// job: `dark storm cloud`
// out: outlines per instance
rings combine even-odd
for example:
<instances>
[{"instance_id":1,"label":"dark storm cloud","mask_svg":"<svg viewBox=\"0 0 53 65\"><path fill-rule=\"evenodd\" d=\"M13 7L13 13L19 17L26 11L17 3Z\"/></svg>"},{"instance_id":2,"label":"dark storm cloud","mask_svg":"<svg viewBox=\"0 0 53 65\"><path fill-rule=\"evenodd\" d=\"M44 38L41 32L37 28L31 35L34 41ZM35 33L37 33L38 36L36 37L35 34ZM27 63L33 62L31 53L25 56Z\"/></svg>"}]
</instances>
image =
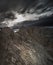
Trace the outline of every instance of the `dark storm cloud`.
<instances>
[{"instance_id":1,"label":"dark storm cloud","mask_svg":"<svg viewBox=\"0 0 53 65\"><path fill-rule=\"evenodd\" d=\"M0 12L4 12L8 10L17 10L22 12L23 14L27 9L29 13L29 10L32 8L34 8L34 12L36 12L37 10L37 13L39 9L40 11L40 8L42 12L48 8L53 6L53 1L51 0L0 0ZM22 9L22 10L21 11L21 9Z\"/></svg>"},{"instance_id":2,"label":"dark storm cloud","mask_svg":"<svg viewBox=\"0 0 53 65\"><path fill-rule=\"evenodd\" d=\"M20 29L22 27L26 28L30 27L41 26L41 27L44 26L50 26L48 27L53 26L53 15L49 17L40 18L39 20L29 21L24 21L21 23L17 24L12 27L14 29Z\"/></svg>"},{"instance_id":3,"label":"dark storm cloud","mask_svg":"<svg viewBox=\"0 0 53 65\"><path fill-rule=\"evenodd\" d=\"M18 13L22 13L23 14L24 13L25 14L25 13L30 13L30 14L38 14L38 15L46 12L48 12L48 11L53 12L53 0L0 0L0 22L4 21L6 17L7 19L15 19L15 17L14 14L11 11L17 11ZM40 23L38 22L38 23L36 23L36 21L35 22L36 24L38 24L38 25L41 24L42 25L42 22L44 22L44 20L41 18L41 20L39 20L40 21ZM28 23L27 25L29 25ZM48 20L48 18L47 19ZM33 23L33 24L35 24ZM45 19L46 20L46 19ZM46 21L45 21L46 22ZM46 24L46 23L45 23ZM24 24L25 25L25 24ZM30 25L31 25L31 24Z\"/></svg>"}]
</instances>

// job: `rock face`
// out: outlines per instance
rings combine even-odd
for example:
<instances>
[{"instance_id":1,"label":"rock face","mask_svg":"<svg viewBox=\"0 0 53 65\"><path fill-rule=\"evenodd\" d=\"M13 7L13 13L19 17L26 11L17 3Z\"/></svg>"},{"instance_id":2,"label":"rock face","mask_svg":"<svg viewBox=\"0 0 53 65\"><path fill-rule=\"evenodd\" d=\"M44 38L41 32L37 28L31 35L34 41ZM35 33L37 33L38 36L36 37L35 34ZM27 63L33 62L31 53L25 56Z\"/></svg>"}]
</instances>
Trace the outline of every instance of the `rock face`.
<instances>
[{"instance_id":1,"label":"rock face","mask_svg":"<svg viewBox=\"0 0 53 65\"><path fill-rule=\"evenodd\" d=\"M39 27L31 27L27 28L22 28L18 31L20 32L15 33L11 30L13 29L5 28L1 29L0 34L0 65L53 65L53 28Z\"/></svg>"}]
</instances>

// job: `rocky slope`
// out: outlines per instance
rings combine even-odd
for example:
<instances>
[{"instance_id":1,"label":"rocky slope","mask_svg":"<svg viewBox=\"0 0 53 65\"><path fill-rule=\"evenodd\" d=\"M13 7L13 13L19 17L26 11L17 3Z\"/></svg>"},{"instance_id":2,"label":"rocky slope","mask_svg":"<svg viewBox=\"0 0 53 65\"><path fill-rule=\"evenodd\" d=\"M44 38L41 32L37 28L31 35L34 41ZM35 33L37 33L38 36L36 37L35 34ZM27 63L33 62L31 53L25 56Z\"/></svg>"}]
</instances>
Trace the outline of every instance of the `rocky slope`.
<instances>
[{"instance_id":1,"label":"rocky slope","mask_svg":"<svg viewBox=\"0 0 53 65\"><path fill-rule=\"evenodd\" d=\"M53 65L53 28L39 27L31 27L27 28L22 28L16 33L13 32L12 29L6 28L1 29L0 32L0 65Z\"/></svg>"}]
</instances>

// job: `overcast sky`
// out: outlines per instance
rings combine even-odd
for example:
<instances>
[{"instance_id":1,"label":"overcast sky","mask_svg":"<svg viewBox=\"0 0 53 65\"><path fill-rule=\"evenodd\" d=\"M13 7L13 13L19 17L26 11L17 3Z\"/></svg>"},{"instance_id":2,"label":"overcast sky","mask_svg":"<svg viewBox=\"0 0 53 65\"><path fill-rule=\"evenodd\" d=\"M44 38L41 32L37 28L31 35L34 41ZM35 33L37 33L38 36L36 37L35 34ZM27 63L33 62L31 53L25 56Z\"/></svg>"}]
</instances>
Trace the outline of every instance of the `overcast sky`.
<instances>
[{"instance_id":1,"label":"overcast sky","mask_svg":"<svg viewBox=\"0 0 53 65\"><path fill-rule=\"evenodd\" d=\"M35 20L36 21L40 19L41 18L50 17L53 13L53 1L51 0L0 0L0 27L6 27L4 26L8 27L12 27L16 25L16 27L18 23L22 23L24 21L34 21ZM41 22L41 21L40 20L40 22Z\"/></svg>"}]
</instances>

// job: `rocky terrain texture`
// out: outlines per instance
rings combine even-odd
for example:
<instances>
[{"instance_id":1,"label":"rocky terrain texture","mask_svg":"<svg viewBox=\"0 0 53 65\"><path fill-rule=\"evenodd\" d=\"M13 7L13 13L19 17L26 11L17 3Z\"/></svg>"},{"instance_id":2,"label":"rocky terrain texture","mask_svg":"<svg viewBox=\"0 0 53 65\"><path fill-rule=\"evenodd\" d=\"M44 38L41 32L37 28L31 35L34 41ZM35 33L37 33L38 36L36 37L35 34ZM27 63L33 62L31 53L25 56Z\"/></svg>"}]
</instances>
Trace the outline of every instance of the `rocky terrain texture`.
<instances>
[{"instance_id":1,"label":"rocky terrain texture","mask_svg":"<svg viewBox=\"0 0 53 65\"><path fill-rule=\"evenodd\" d=\"M12 29L5 27L7 28L4 28L0 29L0 65L53 65L53 28L39 27L34 27L22 28L17 32L16 33L12 31Z\"/></svg>"}]
</instances>

